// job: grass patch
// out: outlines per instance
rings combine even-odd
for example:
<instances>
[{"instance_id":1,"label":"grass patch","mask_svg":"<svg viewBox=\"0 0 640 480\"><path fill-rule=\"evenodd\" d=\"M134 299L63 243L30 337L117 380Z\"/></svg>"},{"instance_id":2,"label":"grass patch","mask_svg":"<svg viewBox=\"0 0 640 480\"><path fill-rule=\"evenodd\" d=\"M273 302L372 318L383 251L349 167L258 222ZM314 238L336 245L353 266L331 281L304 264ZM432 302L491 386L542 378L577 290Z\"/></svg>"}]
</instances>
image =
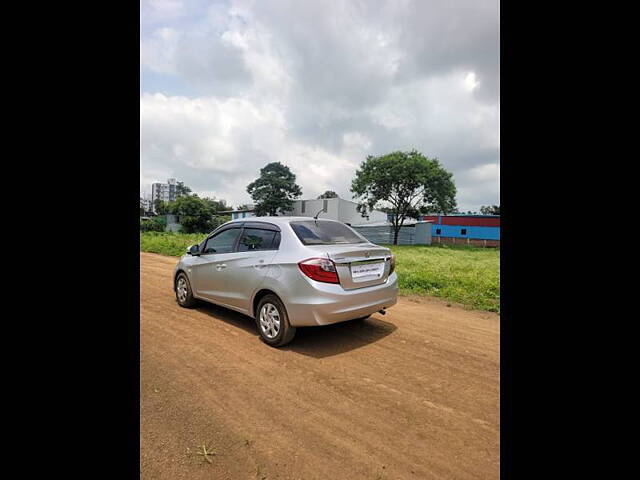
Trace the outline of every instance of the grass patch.
<instances>
[{"instance_id":1,"label":"grass patch","mask_svg":"<svg viewBox=\"0 0 640 480\"><path fill-rule=\"evenodd\" d=\"M500 306L500 250L491 248L478 248L462 246L397 246L387 245L397 257L397 269L401 294L431 295L455 302L476 309L499 312Z\"/></svg>"},{"instance_id":2,"label":"grass patch","mask_svg":"<svg viewBox=\"0 0 640 480\"><path fill-rule=\"evenodd\" d=\"M471 308L495 312L500 312L500 253L499 249L441 245L423 246L395 246L387 245L397 257L397 269L399 280L400 293L404 295L411 294L436 296ZM186 234L170 232L140 232L140 247L141 251L179 257L185 253L188 247L203 240L206 234Z\"/></svg>"},{"instance_id":3,"label":"grass patch","mask_svg":"<svg viewBox=\"0 0 640 480\"><path fill-rule=\"evenodd\" d=\"M187 248L192 245L200 242L207 236L204 234L188 234L172 232L140 232L140 247L141 251L179 257L186 253Z\"/></svg>"}]
</instances>

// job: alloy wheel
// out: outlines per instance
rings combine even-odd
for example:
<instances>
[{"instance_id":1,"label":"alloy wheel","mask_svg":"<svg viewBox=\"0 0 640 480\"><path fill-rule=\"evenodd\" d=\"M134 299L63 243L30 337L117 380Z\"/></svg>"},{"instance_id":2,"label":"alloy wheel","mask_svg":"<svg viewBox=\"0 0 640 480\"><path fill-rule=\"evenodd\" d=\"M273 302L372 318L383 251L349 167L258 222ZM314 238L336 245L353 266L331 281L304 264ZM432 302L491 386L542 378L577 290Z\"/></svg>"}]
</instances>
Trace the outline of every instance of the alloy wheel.
<instances>
[{"instance_id":1,"label":"alloy wheel","mask_svg":"<svg viewBox=\"0 0 640 480\"><path fill-rule=\"evenodd\" d=\"M277 308L272 303L265 303L261 309L259 318L260 320L260 326L263 333L267 338L272 339L276 337L280 330L280 315Z\"/></svg>"},{"instance_id":2,"label":"alloy wheel","mask_svg":"<svg viewBox=\"0 0 640 480\"><path fill-rule=\"evenodd\" d=\"M182 276L178 278L177 289L177 293L178 299L180 303L184 303L186 301L188 292L186 279Z\"/></svg>"}]
</instances>

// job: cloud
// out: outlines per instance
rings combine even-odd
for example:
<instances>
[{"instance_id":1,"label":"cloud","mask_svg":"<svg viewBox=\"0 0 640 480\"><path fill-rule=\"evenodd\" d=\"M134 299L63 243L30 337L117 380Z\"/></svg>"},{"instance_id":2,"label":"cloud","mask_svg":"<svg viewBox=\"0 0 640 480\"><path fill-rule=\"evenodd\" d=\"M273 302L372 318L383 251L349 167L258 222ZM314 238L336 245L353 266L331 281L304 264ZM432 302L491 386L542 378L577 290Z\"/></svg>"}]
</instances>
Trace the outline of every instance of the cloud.
<instances>
[{"instance_id":1,"label":"cloud","mask_svg":"<svg viewBox=\"0 0 640 480\"><path fill-rule=\"evenodd\" d=\"M488 205L499 204L499 191L500 167L498 163L490 163L478 166L466 171L462 172L459 179L466 187L458 193L458 200L461 205ZM464 207L463 212L468 210ZM489 198L489 200L484 199Z\"/></svg>"},{"instance_id":2,"label":"cloud","mask_svg":"<svg viewBox=\"0 0 640 480\"><path fill-rule=\"evenodd\" d=\"M268 104L255 104L245 99L232 98L223 100L212 97L191 99L184 97L168 97L162 94L144 94L141 98L140 158L142 172L151 172L159 179L175 177L183 181L195 191L227 199L234 204L250 201L245 187L259 175L259 171L267 162L280 161L289 166L296 174L306 196L316 196L328 189L337 189L346 198L350 198L347 180L352 177L357 162L349 162L345 157L362 157L370 142L360 134L351 132L344 135L343 147L337 154L321 148L289 140L282 112ZM146 189L153 180L146 174L140 178Z\"/></svg>"},{"instance_id":3,"label":"cloud","mask_svg":"<svg viewBox=\"0 0 640 480\"><path fill-rule=\"evenodd\" d=\"M318 2L237 0L227 3L182 2L165 0L142 4L141 71L141 189L147 189L150 182L176 176L197 192L215 194L236 204L250 201L245 189L266 162L281 161L293 169L307 199L330 189L350 199L349 186L356 168L367 155L415 148L431 157L438 157L443 165L455 174L460 209L478 209L481 204L499 203L499 9L497 1L342 1Z\"/></svg>"}]
</instances>

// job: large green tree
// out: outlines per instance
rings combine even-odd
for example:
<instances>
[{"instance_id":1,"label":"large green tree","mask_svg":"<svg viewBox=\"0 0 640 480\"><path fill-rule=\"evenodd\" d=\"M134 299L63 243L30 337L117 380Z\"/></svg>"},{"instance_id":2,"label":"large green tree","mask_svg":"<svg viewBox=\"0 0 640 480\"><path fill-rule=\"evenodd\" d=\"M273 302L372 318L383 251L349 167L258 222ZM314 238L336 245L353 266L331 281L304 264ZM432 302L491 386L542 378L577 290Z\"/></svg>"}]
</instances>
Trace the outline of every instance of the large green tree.
<instances>
[{"instance_id":1,"label":"large green tree","mask_svg":"<svg viewBox=\"0 0 640 480\"><path fill-rule=\"evenodd\" d=\"M260 216L268 215L276 216L279 209L286 211L291 210L294 199L300 197L302 193L300 188L295 182L296 177L288 167L278 162L273 162L268 164L260 170L260 177L247 186L247 191L252 197L255 204L255 215Z\"/></svg>"},{"instance_id":2,"label":"large green tree","mask_svg":"<svg viewBox=\"0 0 640 480\"><path fill-rule=\"evenodd\" d=\"M177 182L175 191L176 197L186 196L190 195L192 191L190 187L186 186L183 182Z\"/></svg>"},{"instance_id":3,"label":"large green tree","mask_svg":"<svg viewBox=\"0 0 640 480\"><path fill-rule=\"evenodd\" d=\"M406 218L416 214L422 206L446 214L456 210L456 188L452 178L452 174L444 169L436 158L429 158L415 150L408 152L397 151L381 156L368 156L357 171L351 187L354 197L360 201L358 209L363 216L369 211L374 209L379 202L386 202L390 207L394 236L393 245L397 244L398 234Z\"/></svg>"},{"instance_id":4,"label":"large green tree","mask_svg":"<svg viewBox=\"0 0 640 480\"><path fill-rule=\"evenodd\" d=\"M166 202L161 199L158 198L154 200L154 212L158 215L164 215L168 212L167 202Z\"/></svg>"},{"instance_id":5,"label":"large green tree","mask_svg":"<svg viewBox=\"0 0 640 480\"><path fill-rule=\"evenodd\" d=\"M206 197L202 199L205 204L210 208L212 212L216 214L221 211L228 210L232 208L228 205L227 206L226 200L223 199L209 198Z\"/></svg>"},{"instance_id":6,"label":"large green tree","mask_svg":"<svg viewBox=\"0 0 640 480\"><path fill-rule=\"evenodd\" d=\"M317 199L321 199L338 198L338 196L336 192L329 190L327 190L321 195L317 197Z\"/></svg>"},{"instance_id":7,"label":"large green tree","mask_svg":"<svg viewBox=\"0 0 640 480\"><path fill-rule=\"evenodd\" d=\"M202 199L195 195L179 196L175 201L170 203L168 208L170 213L178 216L181 227L181 231L185 233L207 233L213 230L219 225L231 219L228 217L217 215L217 211L215 205L216 201L209 199Z\"/></svg>"}]
</instances>

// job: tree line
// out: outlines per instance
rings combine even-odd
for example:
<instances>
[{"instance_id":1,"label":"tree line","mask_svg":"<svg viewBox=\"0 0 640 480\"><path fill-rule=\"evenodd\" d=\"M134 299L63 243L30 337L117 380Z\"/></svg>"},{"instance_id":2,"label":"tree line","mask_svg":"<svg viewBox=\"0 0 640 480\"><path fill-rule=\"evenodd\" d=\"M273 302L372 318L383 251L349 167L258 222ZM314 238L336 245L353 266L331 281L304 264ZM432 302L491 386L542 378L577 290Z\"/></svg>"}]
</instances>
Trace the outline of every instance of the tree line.
<instances>
[{"instance_id":1,"label":"tree line","mask_svg":"<svg viewBox=\"0 0 640 480\"><path fill-rule=\"evenodd\" d=\"M360 165L351 184L350 190L358 204L358 210L364 218L375 208L390 213L395 245L400 229L407 218L416 218L420 215L458 213L456 201L456 189L452 174L443 167L437 158L430 158L415 150L405 152L399 151L379 156L369 155ZM247 186L247 191L254 201L254 213L258 216L277 216L279 212L292 211L294 200L302 196L302 190L296 183L296 175L285 165L279 162L272 162L262 167L258 178ZM155 205L158 215L169 213L179 216L183 232L209 232L228 219L219 212L231 209L224 200L200 198L179 181L176 201L165 205L161 200ZM481 206L482 214L499 215L499 206ZM335 198L339 196L333 191L327 191L317 198ZM237 209L246 209L247 205L241 205Z\"/></svg>"},{"instance_id":2,"label":"tree line","mask_svg":"<svg viewBox=\"0 0 640 480\"><path fill-rule=\"evenodd\" d=\"M415 150L407 152L398 151L380 156L368 156L357 171L350 188L354 198L359 202L358 210L364 218L374 209L380 208L391 214L391 220L394 233L394 244L396 244L400 229L408 217L416 217L421 213L452 213L456 211L456 190L452 174L444 169L436 158L429 158ZM259 178L247 186L247 191L255 201L255 212L257 216L267 215L276 216L278 211L291 211L294 200L302 195L300 187L295 183L295 176L288 167L278 162L273 162L261 169ZM338 195L331 190L317 198L334 198Z\"/></svg>"},{"instance_id":3,"label":"tree line","mask_svg":"<svg viewBox=\"0 0 640 480\"><path fill-rule=\"evenodd\" d=\"M220 213L231 208L224 199L206 198L201 198L182 182L178 182L176 190L176 200L171 202L165 202L159 199L154 200L154 209L158 217L141 221L141 231L164 231L166 226L166 214L176 215L179 219L182 233L208 233L227 221L231 220L231 216Z\"/></svg>"}]
</instances>

